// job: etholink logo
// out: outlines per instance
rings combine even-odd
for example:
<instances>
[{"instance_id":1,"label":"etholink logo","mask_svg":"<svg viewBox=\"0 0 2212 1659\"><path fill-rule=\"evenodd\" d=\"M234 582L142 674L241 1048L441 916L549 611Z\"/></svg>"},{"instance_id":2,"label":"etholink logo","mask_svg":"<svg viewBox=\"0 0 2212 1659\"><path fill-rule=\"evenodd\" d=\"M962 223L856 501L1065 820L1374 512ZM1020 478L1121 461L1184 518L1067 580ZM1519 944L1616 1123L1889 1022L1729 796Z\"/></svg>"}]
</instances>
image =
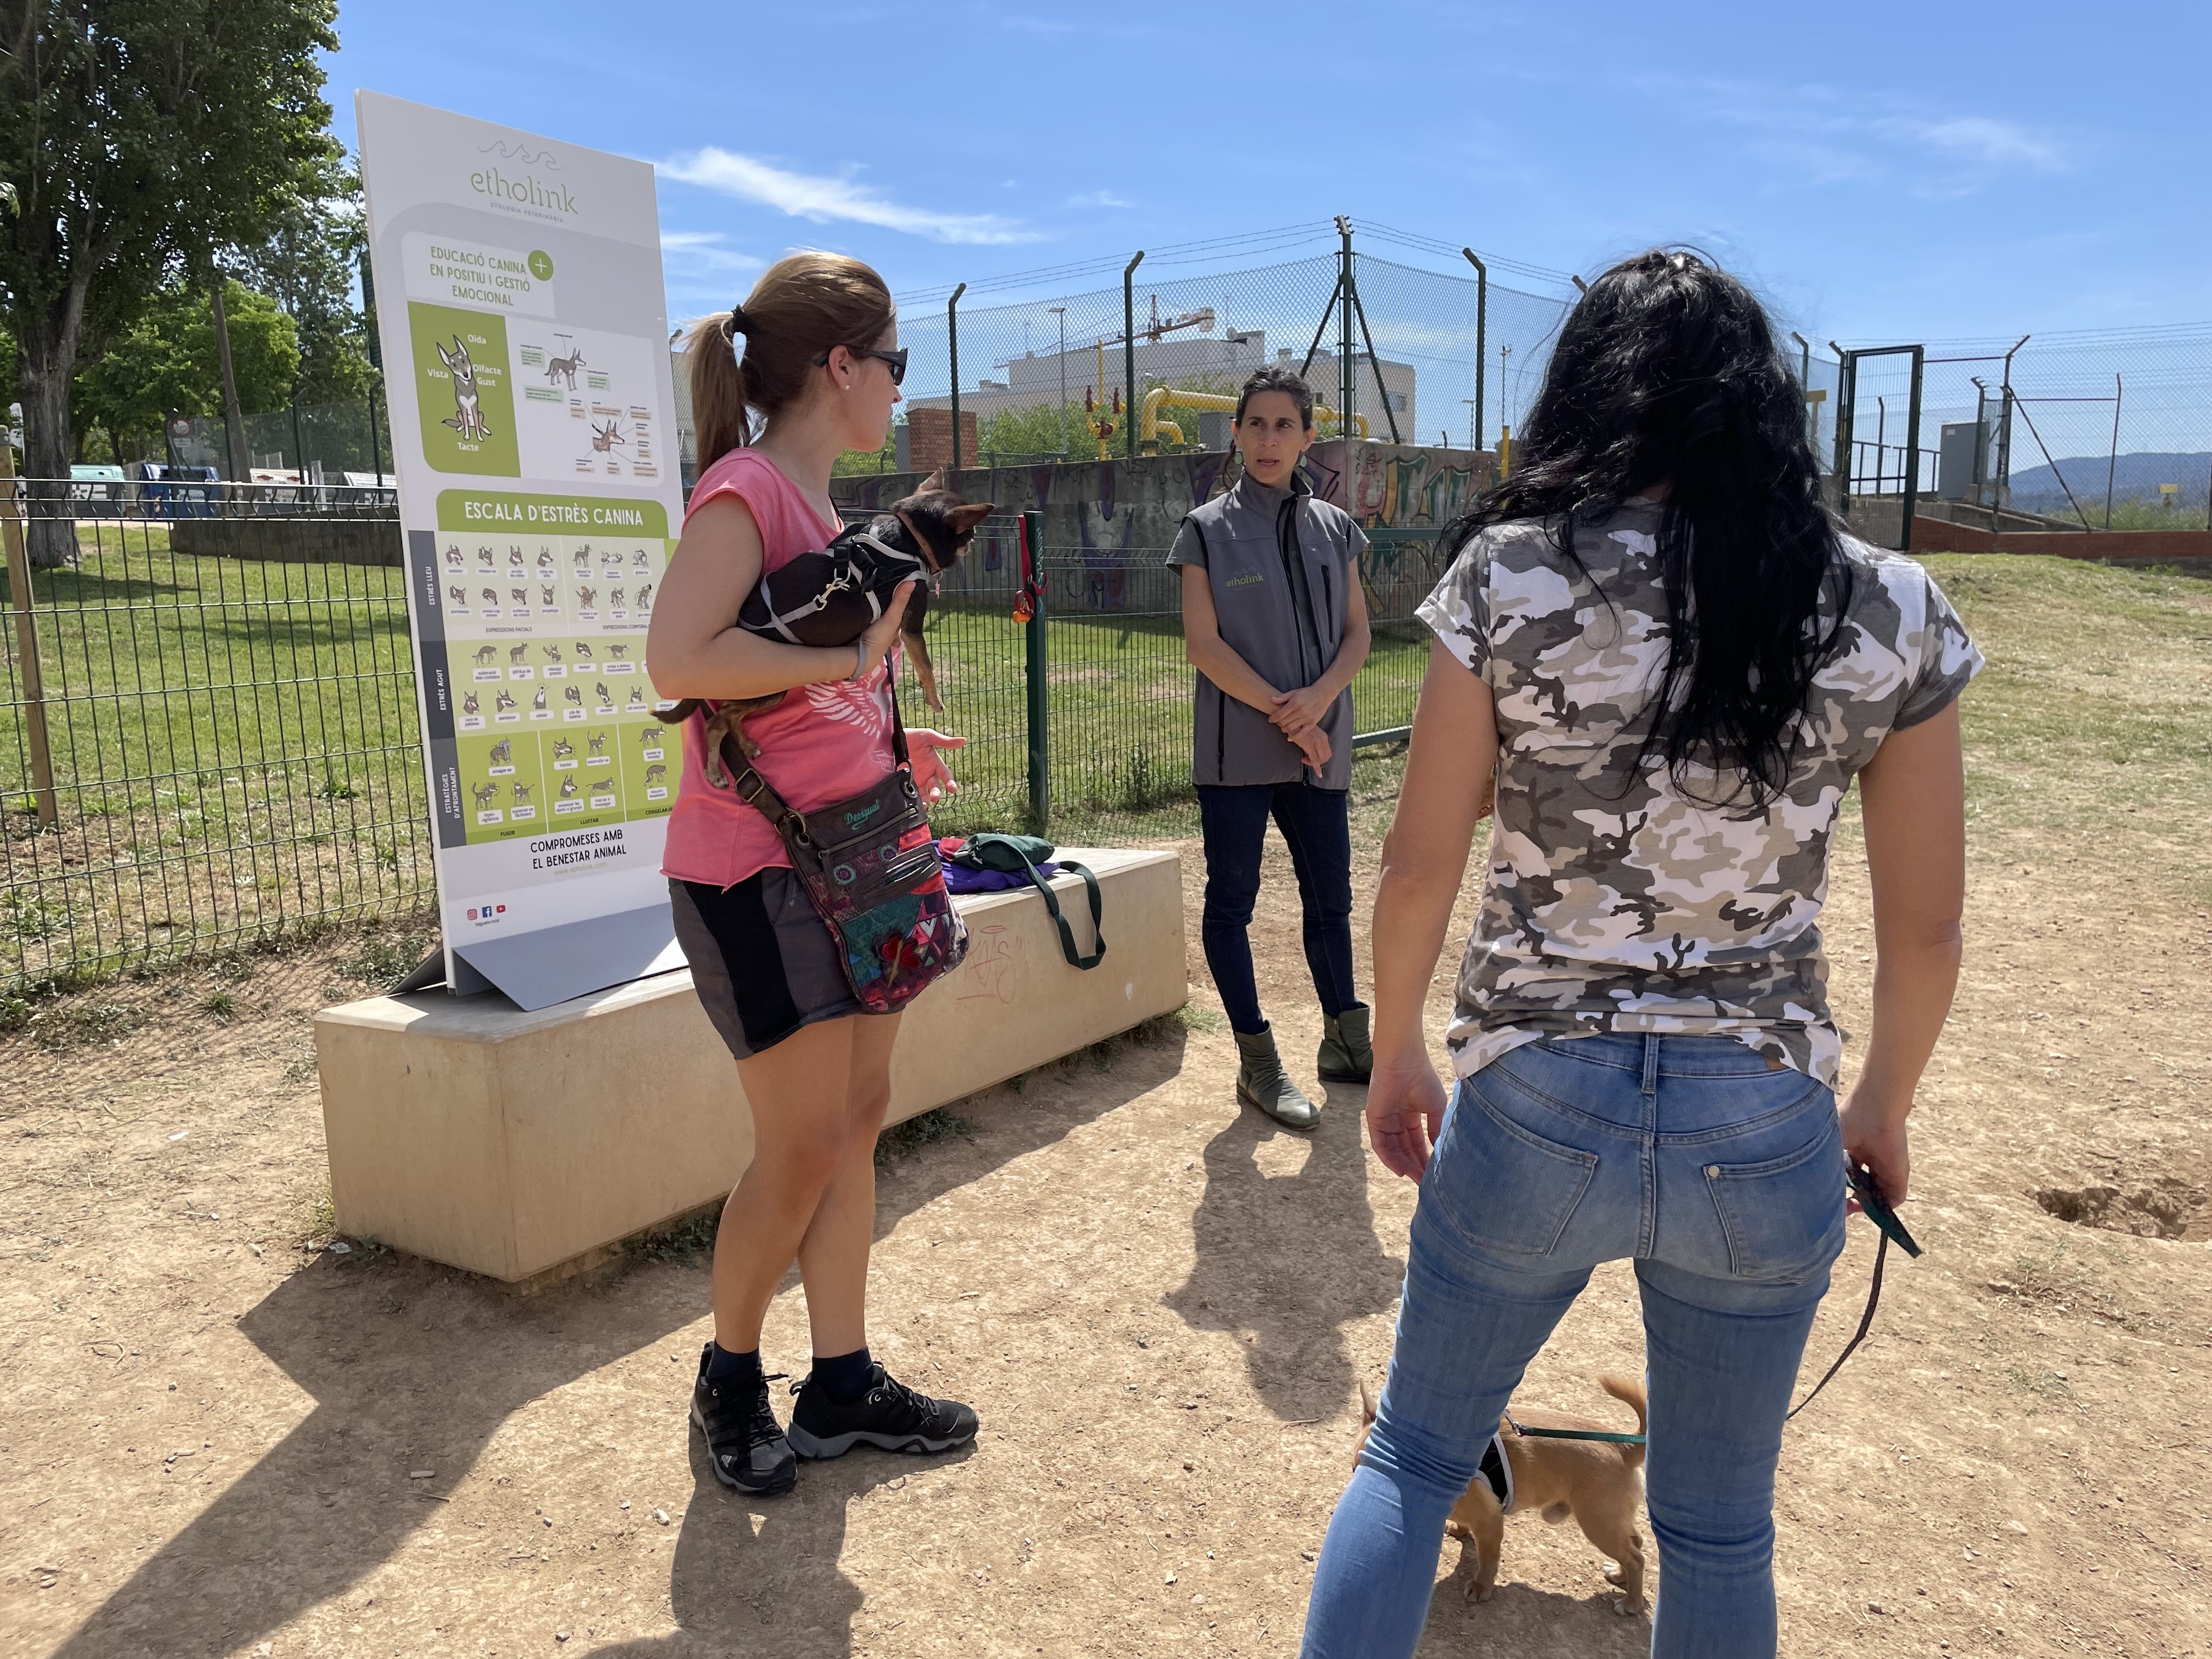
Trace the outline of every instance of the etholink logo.
<instances>
[{"instance_id":1,"label":"etholink logo","mask_svg":"<svg viewBox=\"0 0 2212 1659\"><path fill-rule=\"evenodd\" d=\"M563 185L545 183L529 173L516 178L493 166L471 173L470 181L472 191L506 201L574 215L579 211L571 191Z\"/></svg>"}]
</instances>

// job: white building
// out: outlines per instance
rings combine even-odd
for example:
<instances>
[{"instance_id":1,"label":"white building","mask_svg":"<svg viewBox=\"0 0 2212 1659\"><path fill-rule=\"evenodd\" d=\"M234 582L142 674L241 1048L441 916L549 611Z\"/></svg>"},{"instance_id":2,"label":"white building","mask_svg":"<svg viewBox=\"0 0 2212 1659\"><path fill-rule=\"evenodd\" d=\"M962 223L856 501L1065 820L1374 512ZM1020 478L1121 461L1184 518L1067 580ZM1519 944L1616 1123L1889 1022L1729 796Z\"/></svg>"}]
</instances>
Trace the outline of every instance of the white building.
<instances>
[{"instance_id":1,"label":"white building","mask_svg":"<svg viewBox=\"0 0 2212 1659\"><path fill-rule=\"evenodd\" d=\"M1032 408L1061 400L1080 408L1088 392L1108 402L1125 386L1126 368L1123 345L1115 342L1104 347L1104 387L1098 387L1100 358L1097 346L1025 355L994 368L993 374L961 390L960 409L984 419L1002 410ZM1133 369L1139 398L1150 384L1233 393L1255 369L1270 362L1296 370L1302 355L1285 346L1269 350L1265 331L1231 331L1219 335L1136 341ZM1416 373L1412 365L1381 359L1382 389L1405 441L1414 441ZM1352 412L1366 416L1372 438L1388 439L1390 427L1370 358L1362 351L1353 360L1355 383ZM1323 348L1304 372L1318 403L1334 408L1339 398L1337 356ZM946 408L951 398L941 395L911 398L913 407ZM1191 439L1198 437L1195 423L1170 411Z\"/></svg>"}]
</instances>

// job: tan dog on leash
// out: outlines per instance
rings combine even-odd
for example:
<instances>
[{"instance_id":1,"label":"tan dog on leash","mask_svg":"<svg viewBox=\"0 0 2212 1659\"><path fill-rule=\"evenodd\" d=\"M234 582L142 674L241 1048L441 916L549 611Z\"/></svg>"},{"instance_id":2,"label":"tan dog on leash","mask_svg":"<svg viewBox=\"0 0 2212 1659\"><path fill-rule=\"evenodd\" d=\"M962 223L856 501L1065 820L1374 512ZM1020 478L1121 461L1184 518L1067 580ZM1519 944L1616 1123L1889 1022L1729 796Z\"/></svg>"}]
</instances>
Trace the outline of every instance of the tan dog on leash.
<instances>
[{"instance_id":1,"label":"tan dog on leash","mask_svg":"<svg viewBox=\"0 0 2212 1659\"><path fill-rule=\"evenodd\" d=\"M1524 1437L1515 1426L1605 1432L1607 1425L1590 1419L1532 1407L1512 1413L1495 1439L1486 1473L1477 1474L1445 1522L1447 1534L1474 1544L1477 1570L1465 1593L1469 1599L1486 1602L1495 1593L1506 1514L1537 1510L1547 1523L1560 1524L1571 1516L1592 1544L1620 1565L1605 1577L1620 1589L1615 1610L1625 1616L1644 1612L1644 1553L1634 1518L1641 1495L1644 1445ZM1609 1374L1597 1379L1601 1389L1636 1410L1638 1433L1646 1428L1646 1395L1642 1382ZM1363 1382L1360 1446L1363 1449L1376 1416L1372 1397ZM1493 1483L1493 1474L1505 1485L1503 1497Z\"/></svg>"}]
</instances>

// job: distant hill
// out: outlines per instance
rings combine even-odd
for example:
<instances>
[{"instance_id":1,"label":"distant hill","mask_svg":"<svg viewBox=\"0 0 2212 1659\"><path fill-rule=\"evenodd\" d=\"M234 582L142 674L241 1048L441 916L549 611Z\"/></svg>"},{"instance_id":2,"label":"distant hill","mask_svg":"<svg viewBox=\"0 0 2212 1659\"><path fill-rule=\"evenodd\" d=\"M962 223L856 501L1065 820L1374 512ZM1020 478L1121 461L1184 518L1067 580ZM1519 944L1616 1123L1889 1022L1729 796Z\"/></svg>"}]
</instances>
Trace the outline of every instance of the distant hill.
<instances>
[{"instance_id":1,"label":"distant hill","mask_svg":"<svg viewBox=\"0 0 2212 1659\"><path fill-rule=\"evenodd\" d=\"M2212 475L2212 453L2130 453L2119 454L2115 463L2106 455L2059 459L2057 471L2046 464L2012 473L2011 496L2013 505L2028 511L2065 510L2067 498L2059 477L2085 505L2105 501L2108 464L2112 469L2112 489L2117 501L2158 497L2160 483L2179 483L2178 506L2204 507Z\"/></svg>"}]
</instances>

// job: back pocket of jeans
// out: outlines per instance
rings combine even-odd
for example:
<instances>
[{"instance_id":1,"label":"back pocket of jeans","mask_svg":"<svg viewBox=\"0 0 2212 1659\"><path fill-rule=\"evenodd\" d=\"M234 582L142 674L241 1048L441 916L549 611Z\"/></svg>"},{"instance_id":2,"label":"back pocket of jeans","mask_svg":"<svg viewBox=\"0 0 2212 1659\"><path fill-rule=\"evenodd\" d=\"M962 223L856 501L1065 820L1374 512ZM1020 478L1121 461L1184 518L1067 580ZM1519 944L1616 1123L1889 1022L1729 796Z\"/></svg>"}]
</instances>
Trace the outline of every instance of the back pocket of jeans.
<instances>
[{"instance_id":1,"label":"back pocket of jeans","mask_svg":"<svg viewBox=\"0 0 2212 1659\"><path fill-rule=\"evenodd\" d=\"M1470 1243L1498 1250L1541 1256L1553 1250L1592 1182L1598 1155L1549 1141L1501 1114L1471 1085L1462 1086L1423 1188L1422 1200Z\"/></svg>"},{"instance_id":2,"label":"back pocket of jeans","mask_svg":"<svg viewBox=\"0 0 2212 1659\"><path fill-rule=\"evenodd\" d=\"M1839 1127L1831 1113L1821 1131L1805 1146L1782 1157L1747 1164L1707 1164L1703 1172L1727 1242L1731 1271L1738 1278L1782 1282L1800 1281L1832 1262L1841 1249L1844 1219L1844 1176Z\"/></svg>"}]
</instances>

